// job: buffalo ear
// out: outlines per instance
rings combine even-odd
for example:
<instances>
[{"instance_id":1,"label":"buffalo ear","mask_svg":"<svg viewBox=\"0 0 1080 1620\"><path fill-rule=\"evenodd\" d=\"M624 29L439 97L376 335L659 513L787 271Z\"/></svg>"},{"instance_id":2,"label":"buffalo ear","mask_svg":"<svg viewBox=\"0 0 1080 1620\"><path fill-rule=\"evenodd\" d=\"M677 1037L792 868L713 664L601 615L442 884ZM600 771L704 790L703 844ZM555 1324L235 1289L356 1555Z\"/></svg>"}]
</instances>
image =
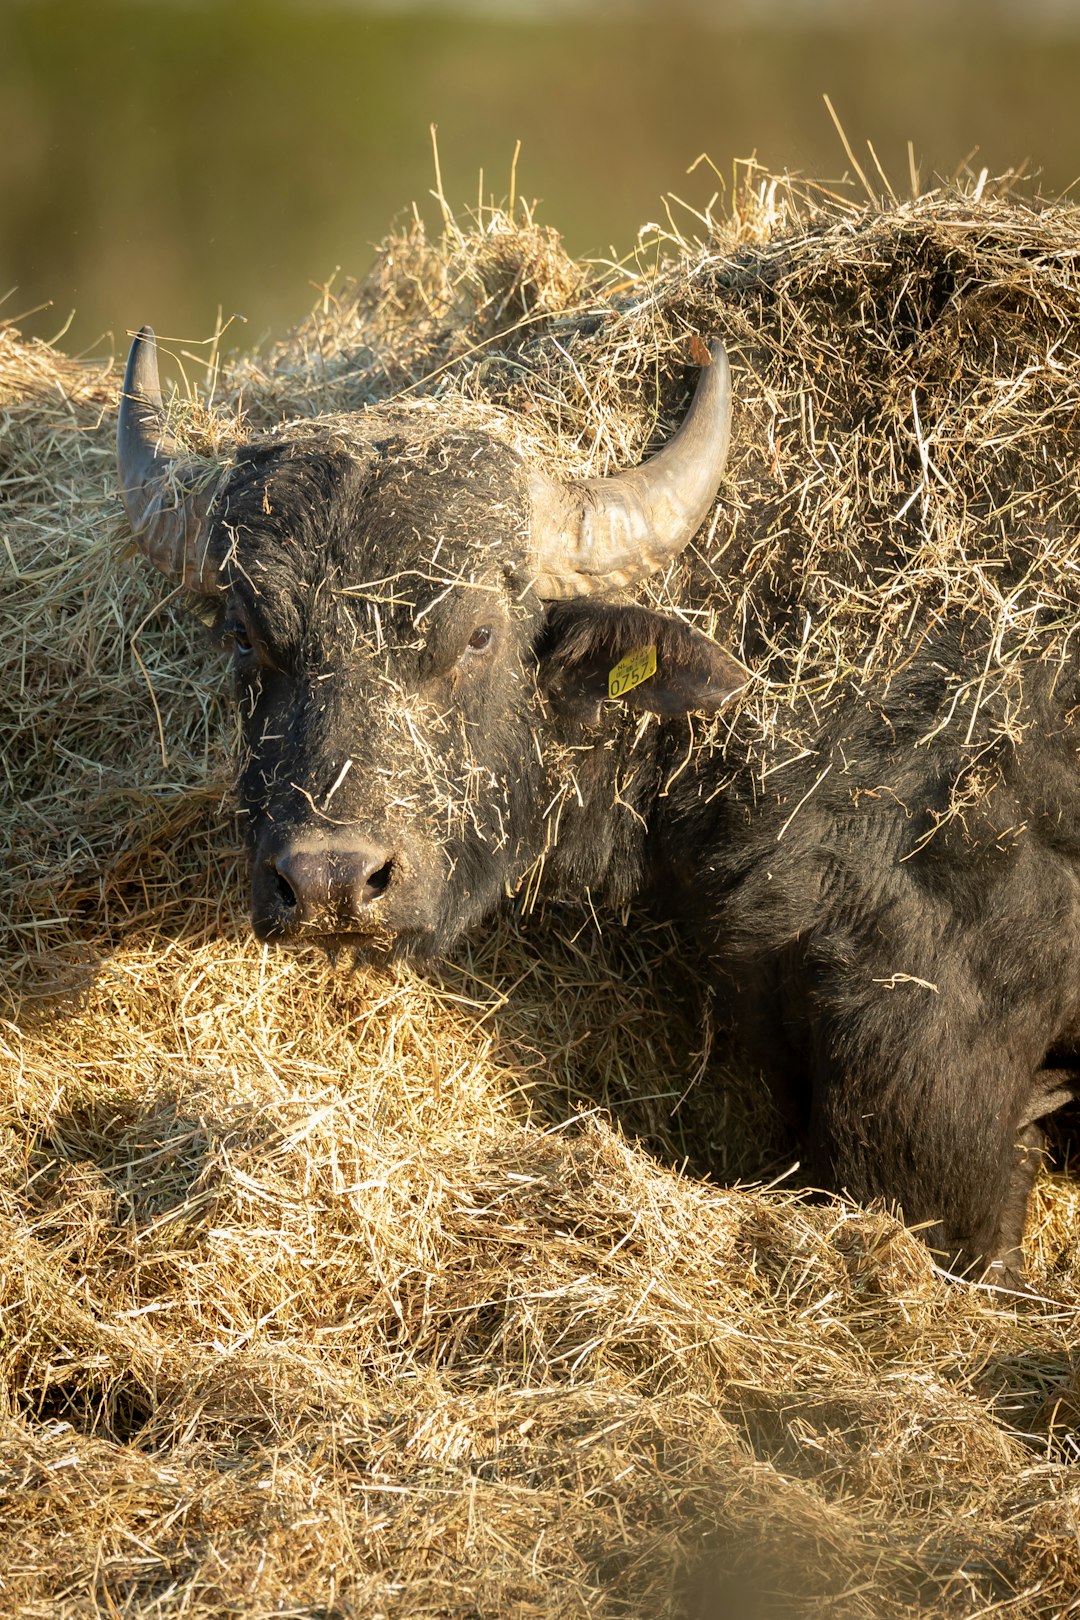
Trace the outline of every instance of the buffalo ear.
<instances>
[{"instance_id":1,"label":"buffalo ear","mask_svg":"<svg viewBox=\"0 0 1080 1620\"><path fill-rule=\"evenodd\" d=\"M750 677L743 665L722 647L680 620L642 607L578 599L551 605L538 651L540 686L557 713L594 725L600 719L602 702L609 700L663 716L716 712L745 686ZM637 666L628 677L632 680L651 664L655 652L655 672L626 687L617 697L610 698L609 685L613 671L627 659ZM613 684L620 687L627 679L626 673Z\"/></svg>"}]
</instances>

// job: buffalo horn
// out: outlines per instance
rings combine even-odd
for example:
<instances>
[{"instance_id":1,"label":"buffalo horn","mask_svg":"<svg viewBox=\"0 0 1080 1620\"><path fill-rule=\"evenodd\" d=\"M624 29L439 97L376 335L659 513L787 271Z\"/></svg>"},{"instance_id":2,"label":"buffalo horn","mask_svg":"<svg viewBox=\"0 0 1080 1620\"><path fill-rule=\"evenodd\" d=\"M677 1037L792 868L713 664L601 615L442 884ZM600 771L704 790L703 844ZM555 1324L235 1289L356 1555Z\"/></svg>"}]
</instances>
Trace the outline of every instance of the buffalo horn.
<instances>
[{"instance_id":1,"label":"buffalo horn","mask_svg":"<svg viewBox=\"0 0 1080 1620\"><path fill-rule=\"evenodd\" d=\"M160 571L189 588L209 595L221 588L216 565L208 554L204 537L207 515L214 494L213 481L193 486L196 469L175 464L176 445L164 426L154 330L144 325L134 339L128 359L119 411L117 445L120 491L138 547Z\"/></svg>"},{"instance_id":2,"label":"buffalo horn","mask_svg":"<svg viewBox=\"0 0 1080 1620\"><path fill-rule=\"evenodd\" d=\"M729 365L723 344L714 341L684 421L668 443L644 465L608 477L558 482L537 471L530 474L535 588L541 599L556 600L629 586L663 566L687 545L710 509L722 476L730 440L731 394Z\"/></svg>"}]
</instances>

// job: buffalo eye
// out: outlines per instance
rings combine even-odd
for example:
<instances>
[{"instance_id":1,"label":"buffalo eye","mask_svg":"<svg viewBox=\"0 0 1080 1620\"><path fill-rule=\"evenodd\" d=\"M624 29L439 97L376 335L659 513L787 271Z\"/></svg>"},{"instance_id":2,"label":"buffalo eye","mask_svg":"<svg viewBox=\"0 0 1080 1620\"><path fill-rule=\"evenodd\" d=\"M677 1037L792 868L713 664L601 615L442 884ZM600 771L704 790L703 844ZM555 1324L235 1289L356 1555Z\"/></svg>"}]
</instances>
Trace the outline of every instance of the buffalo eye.
<instances>
[{"instance_id":1,"label":"buffalo eye","mask_svg":"<svg viewBox=\"0 0 1080 1620\"><path fill-rule=\"evenodd\" d=\"M226 633L232 641L235 651L243 658L253 653L253 644L243 622L233 619L226 626Z\"/></svg>"},{"instance_id":2,"label":"buffalo eye","mask_svg":"<svg viewBox=\"0 0 1080 1620\"><path fill-rule=\"evenodd\" d=\"M486 650L492 641L492 627L487 625L481 625L474 630L468 642L468 649L477 652L482 652Z\"/></svg>"}]
</instances>

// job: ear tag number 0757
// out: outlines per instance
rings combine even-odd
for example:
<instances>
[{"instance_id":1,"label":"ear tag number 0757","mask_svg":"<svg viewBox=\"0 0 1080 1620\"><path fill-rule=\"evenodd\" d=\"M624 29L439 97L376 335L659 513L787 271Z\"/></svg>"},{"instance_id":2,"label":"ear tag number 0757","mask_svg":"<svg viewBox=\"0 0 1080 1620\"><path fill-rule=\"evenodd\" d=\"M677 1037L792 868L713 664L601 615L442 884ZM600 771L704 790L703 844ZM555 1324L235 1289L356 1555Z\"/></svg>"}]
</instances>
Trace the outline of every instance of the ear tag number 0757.
<instances>
[{"instance_id":1,"label":"ear tag number 0757","mask_svg":"<svg viewBox=\"0 0 1080 1620\"><path fill-rule=\"evenodd\" d=\"M651 645L630 652L611 669L608 676L608 699L620 698L655 674L657 666L656 647Z\"/></svg>"}]
</instances>

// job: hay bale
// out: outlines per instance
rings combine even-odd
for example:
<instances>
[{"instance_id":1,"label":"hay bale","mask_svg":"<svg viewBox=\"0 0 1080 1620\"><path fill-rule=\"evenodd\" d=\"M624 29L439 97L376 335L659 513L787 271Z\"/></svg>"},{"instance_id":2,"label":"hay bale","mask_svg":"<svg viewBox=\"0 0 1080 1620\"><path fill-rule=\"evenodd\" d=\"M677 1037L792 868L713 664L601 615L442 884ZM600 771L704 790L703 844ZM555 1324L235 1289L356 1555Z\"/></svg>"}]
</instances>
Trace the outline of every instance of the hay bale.
<instances>
[{"instance_id":1,"label":"hay bale","mask_svg":"<svg viewBox=\"0 0 1080 1620\"><path fill-rule=\"evenodd\" d=\"M557 906L494 927L453 965L338 974L316 956L266 953L248 937L238 836L228 796L231 719L219 660L142 564L127 562L111 467L117 370L71 360L0 328L0 513L7 566L0 612L0 758L4 759L0 1143L4 1260L0 1272L0 1536L7 1608L25 1615L716 1616L759 1600L783 1613L859 1616L1063 1615L1076 1600L1076 1190L1044 1177L1032 1229L1032 1272L1043 1297L1014 1312L976 1287L945 1286L918 1240L882 1213L735 1182L785 1167L791 1147L666 933L637 917L626 931ZM178 401L177 428L199 452L227 450L238 411L252 427L407 392L413 408L493 420L521 448L578 475L637 458L682 410L688 334L722 331L736 367L737 432L716 540L649 587L656 601L678 601L687 573L716 573L715 624L757 672L726 750L790 741L854 677L887 676L904 642L935 612L962 617L992 656L977 702L1007 690L1020 661L1059 654L1076 621L1078 210L956 193L863 210L763 185L698 243L669 235L656 267L631 273L574 266L552 236L494 213L431 242L415 225L276 349L221 366L213 397Z\"/></svg>"}]
</instances>

